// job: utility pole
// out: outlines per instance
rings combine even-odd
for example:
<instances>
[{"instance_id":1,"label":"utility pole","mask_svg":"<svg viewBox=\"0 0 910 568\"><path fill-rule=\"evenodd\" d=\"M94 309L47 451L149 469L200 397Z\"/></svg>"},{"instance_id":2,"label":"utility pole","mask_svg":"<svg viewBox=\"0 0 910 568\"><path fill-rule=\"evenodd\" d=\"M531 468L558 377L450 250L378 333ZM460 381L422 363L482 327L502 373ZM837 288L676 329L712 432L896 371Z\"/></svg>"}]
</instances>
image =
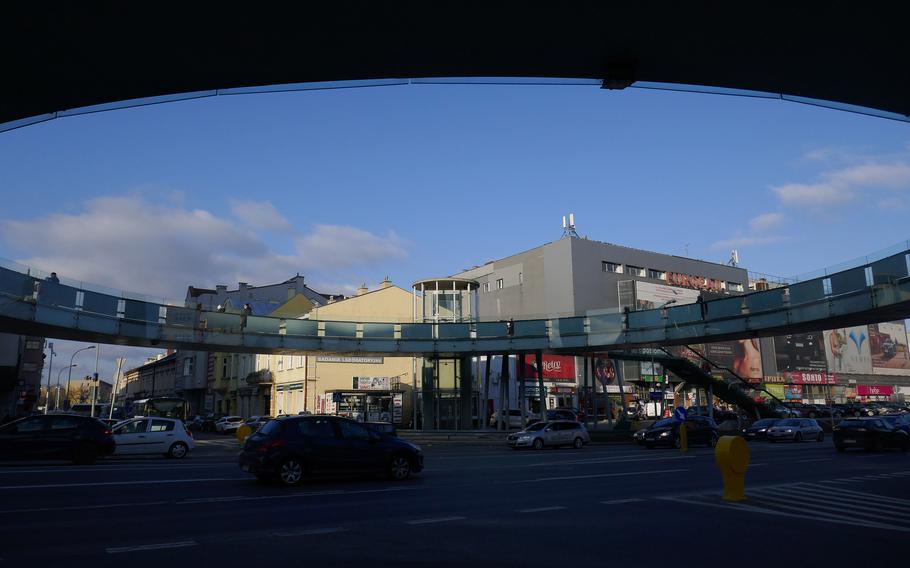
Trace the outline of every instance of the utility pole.
<instances>
[{"instance_id":1,"label":"utility pole","mask_svg":"<svg viewBox=\"0 0 910 568\"><path fill-rule=\"evenodd\" d=\"M111 395L111 400L108 419L112 419L112 415L115 401L115 394L119 385L120 376L123 365L125 362L125 358L118 358L117 361L118 364Z\"/></svg>"},{"instance_id":2,"label":"utility pole","mask_svg":"<svg viewBox=\"0 0 910 568\"><path fill-rule=\"evenodd\" d=\"M53 342L49 342L48 345L50 349L50 358L48 370L48 374L46 394L45 409L44 414L47 414L50 402L51 376L53 360L54 355L55 355Z\"/></svg>"},{"instance_id":3,"label":"utility pole","mask_svg":"<svg viewBox=\"0 0 910 568\"><path fill-rule=\"evenodd\" d=\"M93 386L91 407L90 414L91 417L94 417L96 399L97 399L99 380L99 371L100 349L100 344L96 344L96 358L95 371L93 377Z\"/></svg>"}]
</instances>

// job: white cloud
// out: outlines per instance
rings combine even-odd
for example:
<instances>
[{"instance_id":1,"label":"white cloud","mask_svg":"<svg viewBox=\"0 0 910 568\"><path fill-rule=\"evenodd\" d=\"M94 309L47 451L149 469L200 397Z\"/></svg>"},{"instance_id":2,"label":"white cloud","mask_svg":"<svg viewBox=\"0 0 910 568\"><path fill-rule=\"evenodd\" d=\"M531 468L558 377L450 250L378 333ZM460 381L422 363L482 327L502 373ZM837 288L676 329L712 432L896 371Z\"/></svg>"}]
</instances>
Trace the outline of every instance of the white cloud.
<instances>
[{"instance_id":1,"label":"white cloud","mask_svg":"<svg viewBox=\"0 0 910 568\"><path fill-rule=\"evenodd\" d=\"M749 224L753 231L765 231L780 225L784 219L784 214L777 212L773 212L771 213L765 213L757 216L750 220Z\"/></svg>"},{"instance_id":2,"label":"white cloud","mask_svg":"<svg viewBox=\"0 0 910 568\"><path fill-rule=\"evenodd\" d=\"M821 180L814 183L791 183L773 187L772 189L784 205L805 206L821 206L842 204L855 200L861 193L871 190L900 190L910 187L910 165L901 161L888 164L876 163L867 163L829 172L825 172L820 175Z\"/></svg>"},{"instance_id":3,"label":"white cloud","mask_svg":"<svg viewBox=\"0 0 910 568\"><path fill-rule=\"evenodd\" d=\"M58 272L61 276L119 289L181 299L188 285L211 286L242 281L259 284L281 281L298 272L333 279L339 271L355 271L384 262L401 260L407 257L406 244L393 233L383 237L358 228L319 224L311 234L296 235L294 251L287 253L276 251L254 231L200 209L188 209L178 204L152 203L137 195L118 197L104 197L87 201L83 212L75 214L53 214L32 220L7 220L0 222L0 236L25 264L42 270Z\"/></svg>"},{"instance_id":4,"label":"white cloud","mask_svg":"<svg viewBox=\"0 0 910 568\"><path fill-rule=\"evenodd\" d=\"M289 231L292 229L290 222L283 216L278 211L270 201L261 202L244 200L231 199L230 204L233 215L250 228L256 230Z\"/></svg>"},{"instance_id":5,"label":"white cloud","mask_svg":"<svg viewBox=\"0 0 910 568\"><path fill-rule=\"evenodd\" d=\"M714 242L711 246L712 249L719 249L736 248L750 246L757 246L778 243L789 239L785 236L781 236L775 235L773 236L740 236Z\"/></svg>"}]
</instances>

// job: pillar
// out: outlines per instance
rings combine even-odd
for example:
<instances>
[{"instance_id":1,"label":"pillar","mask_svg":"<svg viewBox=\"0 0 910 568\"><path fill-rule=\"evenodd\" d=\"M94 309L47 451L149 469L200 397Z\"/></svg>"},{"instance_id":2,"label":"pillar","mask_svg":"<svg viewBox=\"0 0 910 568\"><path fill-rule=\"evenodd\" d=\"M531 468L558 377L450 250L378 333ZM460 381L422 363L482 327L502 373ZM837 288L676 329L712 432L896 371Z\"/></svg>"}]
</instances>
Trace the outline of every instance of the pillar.
<instances>
[{"instance_id":1,"label":"pillar","mask_svg":"<svg viewBox=\"0 0 910 568\"><path fill-rule=\"evenodd\" d=\"M470 355L462 355L458 362L458 372L459 384L458 382L461 415L460 418L460 429L465 430L469 430L473 428L472 419L472 398L473 388L472 367L472 359Z\"/></svg>"}]
</instances>

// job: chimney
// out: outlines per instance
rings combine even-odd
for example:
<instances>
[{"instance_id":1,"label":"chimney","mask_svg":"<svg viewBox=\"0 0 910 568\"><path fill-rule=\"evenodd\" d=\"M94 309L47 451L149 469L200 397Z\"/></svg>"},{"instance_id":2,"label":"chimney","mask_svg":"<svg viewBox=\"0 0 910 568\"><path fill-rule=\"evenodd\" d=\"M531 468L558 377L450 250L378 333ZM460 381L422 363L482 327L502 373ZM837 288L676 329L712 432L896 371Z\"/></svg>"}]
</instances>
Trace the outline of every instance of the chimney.
<instances>
[{"instance_id":1,"label":"chimney","mask_svg":"<svg viewBox=\"0 0 910 568\"><path fill-rule=\"evenodd\" d=\"M387 275L380 284L380 289L384 289L389 287L392 286L392 282Z\"/></svg>"},{"instance_id":2,"label":"chimney","mask_svg":"<svg viewBox=\"0 0 910 568\"><path fill-rule=\"evenodd\" d=\"M220 285L216 285L216 289L217 293L221 294L226 292L227 291L227 287L228 286L219 284Z\"/></svg>"},{"instance_id":3,"label":"chimney","mask_svg":"<svg viewBox=\"0 0 910 568\"><path fill-rule=\"evenodd\" d=\"M238 290L244 290L248 288L249 287L248 283L244 282L238 282Z\"/></svg>"},{"instance_id":4,"label":"chimney","mask_svg":"<svg viewBox=\"0 0 910 568\"><path fill-rule=\"evenodd\" d=\"M356 292L356 296L360 296L368 292L368 288L366 287L365 283L362 283L361 287L358 288Z\"/></svg>"}]
</instances>

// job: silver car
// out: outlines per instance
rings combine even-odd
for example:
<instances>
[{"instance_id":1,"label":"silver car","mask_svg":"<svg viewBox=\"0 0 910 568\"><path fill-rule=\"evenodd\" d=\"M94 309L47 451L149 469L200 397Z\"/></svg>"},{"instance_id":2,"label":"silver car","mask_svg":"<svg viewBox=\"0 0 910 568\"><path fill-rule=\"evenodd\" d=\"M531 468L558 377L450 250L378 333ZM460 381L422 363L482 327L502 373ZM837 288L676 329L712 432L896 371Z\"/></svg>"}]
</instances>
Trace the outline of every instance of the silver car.
<instances>
[{"instance_id":1,"label":"silver car","mask_svg":"<svg viewBox=\"0 0 910 568\"><path fill-rule=\"evenodd\" d=\"M822 429L816 420L804 418L790 418L781 420L767 430L767 437L770 442L775 442L779 440L790 440L796 442L813 440L821 443L825 437Z\"/></svg>"},{"instance_id":2,"label":"silver car","mask_svg":"<svg viewBox=\"0 0 910 568\"><path fill-rule=\"evenodd\" d=\"M518 432L507 437L510 448L517 449L524 447L531 447L538 450L547 447L570 446L579 449L590 442L590 437L585 427L580 422L561 420L555 421L537 422Z\"/></svg>"}]
</instances>

